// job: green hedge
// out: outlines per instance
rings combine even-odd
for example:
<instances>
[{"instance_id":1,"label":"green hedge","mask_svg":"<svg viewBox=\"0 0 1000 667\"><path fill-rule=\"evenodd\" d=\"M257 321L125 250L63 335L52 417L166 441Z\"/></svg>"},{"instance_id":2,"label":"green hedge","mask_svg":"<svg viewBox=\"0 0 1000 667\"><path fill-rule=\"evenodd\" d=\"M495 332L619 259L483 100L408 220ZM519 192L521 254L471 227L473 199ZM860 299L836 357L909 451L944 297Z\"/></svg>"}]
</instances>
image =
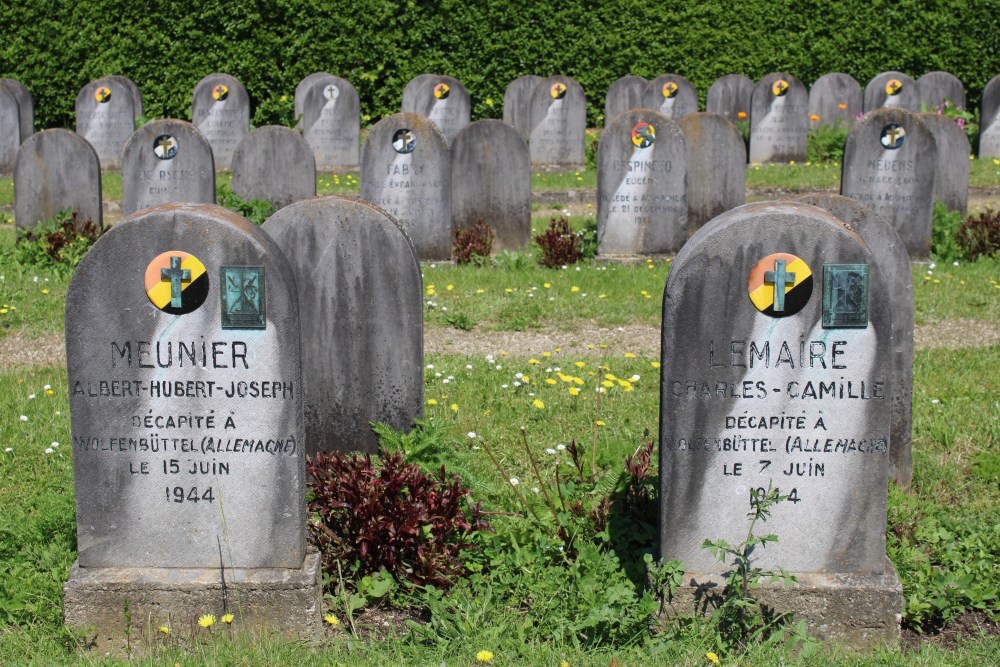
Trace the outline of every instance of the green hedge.
<instances>
[{"instance_id":1,"label":"green hedge","mask_svg":"<svg viewBox=\"0 0 1000 667\"><path fill-rule=\"evenodd\" d=\"M348 78L360 91L363 113L374 120L398 110L403 88L410 77L427 72L448 73L463 81L473 97L475 117L500 117L505 85L519 75L563 73L578 78L587 93L590 125L603 125L603 97L612 80L629 73L650 77L673 71L690 78L704 99L712 80L729 73L742 73L756 79L773 70L789 71L808 85L822 74L842 70L864 83L880 71L898 69L916 77L935 68L950 71L964 81L974 107L986 82L1000 71L1000 14L996 0L847 0L812 4L794 0L733 0L728 2L563 0L557 3L515 0L393 2L372 0L248 0L218 1L31 0L0 5L0 75L21 79L35 96L37 128L74 126L74 96L85 83L106 74L124 74L137 82L143 93L147 117L189 117L191 91L200 77L215 71L230 72L246 85L254 104L254 124L290 122L294 87L306 74L323 70Z\"/></svg>"}]
</instances>

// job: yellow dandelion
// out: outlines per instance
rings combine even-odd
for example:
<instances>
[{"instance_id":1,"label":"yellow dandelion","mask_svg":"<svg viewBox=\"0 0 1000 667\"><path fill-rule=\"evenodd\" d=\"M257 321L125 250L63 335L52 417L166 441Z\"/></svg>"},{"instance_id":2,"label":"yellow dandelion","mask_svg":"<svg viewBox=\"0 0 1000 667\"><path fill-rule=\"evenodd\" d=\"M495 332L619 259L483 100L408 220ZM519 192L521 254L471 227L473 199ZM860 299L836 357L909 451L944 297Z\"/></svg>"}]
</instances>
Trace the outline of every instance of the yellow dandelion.
<instances>
[{"instance_id":1,"label":"yellow dandelion","mask_svg":"<svg viewBox=\"0 0 1000 667\"><path fill-rule=\"evenodd\" d=\"M476 653L476 660L479 662L490 662L493 660L494 654L487 650L482 650Z\"/></svg>"},{"instance_id":2,"label":"yellow dandelion","mask_svg":"<svg viewBox=\"0 0 1000 667\"><path fill-rule=\"evenodd\" d=\"M574 285L574 286L571 287L571 292L575 293L580 291L580 289L579 287Z\"/></svg>"},{"instance_id":3,"label":"yellow dandelion","mask_svg":"<svg viewBox=\"0 0 1000 667\"><path fill-rule=\"evenodd\" d=\"M655 361L651 362L650 362L652 367L656 369L660 368L661 366L662 365L658 362Z\"/></svg>"},{"instance_id":4,"label":"yellow dandelion","mask_svg":"<svg viewBox=\"0 0 1000 667\"><path fill-rule=\"evenodd\" d=\"M485 293L485 290L481 288L476 290L476 294L481 294Z\"/></svg>"},{"instance_id":5,"label":"yellow dandelion","mask_svg":"<svg viewBox=\"0 0 1000 667\"><path fill-rule=\"evenodd\" d=\"M198 620L198 625L204 628L209 628L214 625L216 621L216 617L212 614L205 614L200 616Z\"/></svg>"},{"instance_id":6,"label":"yellow dandelion","mask_svg":"<svg viewBox=\"0 0 1000 667\"><path fill-rule=\"evenodd\" d=\"M579 388L578 388L574 386L568 389L569 394L573 396L578 396L580 392Z\"/></svg>"},{"instance_id":7,"label":"yellow dandelion","mask_svg":"<svg viewBox=\"0 0 1000 667\"><path fill-rule=\"evenodd\" d=\"M543 287L547 289L551 288L551 283L547 282L546 281L543 285Z\"/></svg>"},{"instance_id":8,"label":"yellow dandelion","mask_svg":"<svg viewBox=\"0 0 1000 667\"><path fill-rule=\"evenodd\" d=\"M531 358L528 363L532 365L536 365L540 363L539 359Z\"/></svg>"},{"instance_id":9,"label":"yellow dandelion","mask_svg":"<svg viewBox=\"0 0 1000 667\"><path fill-rule=\"evenodd\" d=\"M537 398L533 400L532 404L535 408L539 409L543 409L546 407L545 406L544 402Z\"/></svg>"},{"instance_id":10,"label":"yellow dandelion","mask_svg":"<svg viewBox=\"0 0 1000 667\"><path fill-rule=\"evenodd\" d=\"M607 295L602 293L603 294L600 294L598 298L600 299L604 299L607 298Z\"/></svg>"},{"instance_id":11,"label":"yellow dandelion","mask_svg":"<svg viewBox=\"0 0 1000 667\"><path fill-rule=\"evenodd\" d=\"M579 368L582 368L586 366L586 363L582 361L577 361L576 363L575 361L575 366Z\"/></svg>"},{"instance_id":12,"label":"yellow dandelion","mask_svg":"<svg viewBox=\"0 0 1000 667\"><path fill-rule=\"evenodd\" d=\"M630 352L627 352L623 355L627 358L635 358L636 356L635 354Z\"/></svg>"},{"instance_id":13,"label":"yellow dandelion","mask_svg":"<svg viewBox=\"0 0 1000 667\"><path fill-rule=\"evenodd\" d=\"M704 655L708 660L714 664L719 664L720 660L718 656L713 652L708 652Z\"/></svg>"},{"instance_id":14,"label":"yellow dandelion","mask_svg":"<svg viewBox=\"0 0 1000 667\"><path fill-rule=\"evenodd\" d=\"M601 383L605 388L610 388L614 386L615 384L614 382L607 380L606 380Z\"/></svg>"},{"instance_id":15,"label":"yellow dandelion","mask_svg":"<svg viewBox=\"0 0 1000 667\"><path fill-rule=\"evenodd\" d=\"M560 663L560 667L570 667L568 661L564 660Z\"/></svg>"},{"instance_id":16,"label":"yellow dandelion","mask_svg":"<svg viewBox=\"0 0 1000 667\"><path fill-rule=\"evenodd\" d=\"M54 395L54 390L50 389L46 389L46 394L50 396ZM961 282L964 284L964 281Z\"/></svg>"},{"instance_id":17,"label":"yellow dandelion","mask_svg":"<svg viewBox=\"0 0 1000 667\"><path fill-rule=\"evenodd\" d=\"M514 290L511 288L505 288L505 292L508 293L512 293Z\"/></svg>"},{"instance_id":18,"label":"yellow dandelion","mask_svg":"<svg viewBox=\"0 0 1000 667\"><path fill-rule=\"evenodd\" d=\"M44 288L46 289L42 289L41 292L43 294L49 294L50 289Z\"/></svg>"},{"instance_id":19,"label":"yellow dandelion","mask_svg":"<svg viewBox=\"0 0 1000 667\"><path fill-rule=\"evenodd\" d=\"M450 406L451 411L456 412L460 409L459 408L458 404L454 403L453 402Z\"/></svg>"},{"instance_id":20,"label":"yellow dandelion","mask_svg":"<svg viewBox=\"0 0 1000 667\"><path fill-rule=\"evenodd\" d=\"M582 385L584 384L584 380L582 378L578 377L573 377L573 382L577 385Z\"/></svg>"},{"instance_id":21,"label":"yellow dandelion","mask_svg":"<svg viewBox=\"0 0 1000 667\"><path fill-rule=\"evenodd\" d=\"M544 381L548 384L552 385L556 385L557 384L557 380L552 378L548 378Z\"/></svg>"},{"instance_id":22,"label":"yellow dandelion","mask_svg":"<svg viewBox=\"0 0 1000 667\"><path fill-rule=\"evenodd\" d=\"M494 105L492 98L487 98L485 101L486 105L492 108Z\"/></svg>"},{"instance_id":23,"label":"yellow dandelion","mask_svg":"<svg viewBox=\"0 0 1000 667\"><path fill-rule=\"evenodd\" d=\"M449 291L453 291L454 289L454 285L452 284L448 284L445 288Z\"/></svg>"},{"instance_id":24,"label":"yellow dandelion","mask_svg":"<svg viewBox=\"0 0 1000 667\"><path fill-rule=\"evenodd\" d=\"M234 615L230 613L227 613L222 616L220 620L227 625L233 623L234 619Z\"/></svg>"},{"instance_id":25,"label":"yellow dandelion","mask_svg":"<svg viewBox=\"0 0 1000 667\"><path fill-rule=\"evenodd\" d=\"M332 626L339 626L339 619L332 613L327 612L324 616L324 621L328 624Z\"/></svg>"},{"instance_id":26,"label":"yellow dandelion","mask_svg":"<svg viewBox=\"0 0 1000 667\"><path fill-rule=\"evenodd\" d=\"M551 357L553 353L546 351L542 353L542 356L547 357Z\"/></svg>"},{"instance_id":27,"label":"yellow dandelion","mask_svg":"<svg viewBox=\"0 0 1000 667\"><path fill-rule=\"evenodd\" d=\"M594 423L599 427L601 427L605 426L605 422L602 420L598 420Z\"/></svg>"},{"instance_id":28,"label":"yellow dandelion","mask_svg":"<svg viewBox=\"0 0 1000 667\"><path fill-rule=\"evenodd\" d=\"M522 375L521 380L526 384L530 383L530 377L527 375Z\"/></svg>"},{"instance_id":29,"label":"yellow dandelion","mask_svg":"<svg viewBox=\"0 0 1000 667\"><path fill-rule=\"evenodd\" d=\"M159 625L159 631L164 634L168 634L167 635L171 633L171 629L170 627L165 625L161 625L160 627Z\"/></svg>"},{"instance_id":30,"label":"yellow dandelion","mask_svg":"<svg viewBox=\"0 0 1000 667\"><path fill-rule=\"evenodd\" d=\"M427 405L432 405L430 406L437 405L438 401L435 399L432 398L427 400Z\"/></svg>"}]
</instances>

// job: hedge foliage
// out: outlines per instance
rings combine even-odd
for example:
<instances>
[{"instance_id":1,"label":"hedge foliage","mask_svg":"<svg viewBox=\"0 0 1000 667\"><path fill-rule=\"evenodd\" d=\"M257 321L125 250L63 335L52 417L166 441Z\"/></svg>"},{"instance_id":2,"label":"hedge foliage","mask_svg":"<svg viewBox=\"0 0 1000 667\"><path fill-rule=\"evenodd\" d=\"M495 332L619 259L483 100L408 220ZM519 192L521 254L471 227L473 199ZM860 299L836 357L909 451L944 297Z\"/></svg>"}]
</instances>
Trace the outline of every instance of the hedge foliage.
<instances>
[{"instance_id":1,"label":"hedge foliage","mask_svg":"<svg viewBox=\"0 0 1000 667\"><path fill-rule=\"evenodd\" d=\"M216 71L231 73L244 83L255 105L252 116L255 125L289 121L294 87L307 74L324 70L351 80L361 94L362 112L372 122L399 109L403 88L410 77L427 72L447 73L463 81L473 97L475 118L501 117L505 85L519 75L564 73L578 79L588 94L588 123L602 126L604 92L615 79L628 73L651 77L672 71L690 78L704 99L710 84L721 75L740 72L756 80L771 71L789 71L808 85L824 73L840 71L853 75L862 85L879 72L895 68L915 77L935 69L950 71L965 83L973 107L987 81L1000 72L1000 9L996 0L848 0L804 4L801 0L658 1L610 0L562 0L557 3L532 0L409 0L150 0L146 2L115 0L31 0L0 3L0 75L22 80L35 96L37 129L74 125L74 96L86 82L107 74L123 74L136 81L143 93L146 116L190 118L190 95L199 78Z\"/></svg>"}]
</instances>

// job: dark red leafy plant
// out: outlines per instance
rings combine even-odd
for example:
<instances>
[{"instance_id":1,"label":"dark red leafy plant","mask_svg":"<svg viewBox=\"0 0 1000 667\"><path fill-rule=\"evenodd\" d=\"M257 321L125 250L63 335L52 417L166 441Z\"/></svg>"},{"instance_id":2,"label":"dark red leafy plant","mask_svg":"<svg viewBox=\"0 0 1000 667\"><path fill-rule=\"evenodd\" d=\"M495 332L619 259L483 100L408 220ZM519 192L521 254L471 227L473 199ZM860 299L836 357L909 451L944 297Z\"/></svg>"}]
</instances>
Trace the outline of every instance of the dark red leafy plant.
<instances>
[{"instance_id":1,"label":"dark red leafy plant","mask_svg":"<svg viewBox=\"0 0 1000 667\"><path fill-rule=\"evenodd\" d=\"M580 245L580 238L569 226L568 221L564 218L551 220L547 229L533 238L541 250L539 261L543 266L550 268L557 268L575 263L582 259L583 255Z\"/></svg>"}]
</instances>

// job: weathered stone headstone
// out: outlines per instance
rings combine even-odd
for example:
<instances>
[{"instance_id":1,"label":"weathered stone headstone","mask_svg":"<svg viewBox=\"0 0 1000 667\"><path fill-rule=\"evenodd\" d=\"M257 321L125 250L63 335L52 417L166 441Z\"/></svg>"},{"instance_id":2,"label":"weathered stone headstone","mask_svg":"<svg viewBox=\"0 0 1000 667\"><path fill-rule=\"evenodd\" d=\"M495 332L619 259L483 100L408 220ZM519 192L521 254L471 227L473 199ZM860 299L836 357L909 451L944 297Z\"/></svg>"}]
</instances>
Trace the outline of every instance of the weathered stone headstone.
<instances>
[{"instance_id":1,"label":"weathered stone headstone","mask_svg":"<svg viewBox=\"0 0 1000 667\"><path fill-rule=\"evenodd\" d=\"M92 222L98 229L102 228L101 166L96 152L90 144L76 133L63 129L52 129L33 134L22 145L18 152L13 177L15 222L19 229L29 229L53 219L63 210L78 212L77 223Z\"/></svg>"},{"instance_id":2,"label":"weathered stone headstone","mask_svg":"<svg viewBox=\"0 0 1000 667\"><path fill-rule=\"evenodd\" d=\"M436 125L424 116L408 113L399 113L383 119L370 129L362 150L360 189L362 198L384 210L399 222L413 244L420 260L446 260L451 258L452 212L451 161L446 139Z\"/></svg>"},{"instance_id":3,"label":"weathered stone headstone","mask_svg":"<svg viewBox=\"0 0 1000 667\"><path fill-rule=\"evenodd\" d=\"M93 146L99 157L102 169L119 169L121 165L121 154L125 144L135 130L135 118L132 94L128 87L119 81L110 77L106 77L89 83L81 89L76 99L76 131Z\"/></svg>"},{"instance_id":4,"label":"weathered stone headstone","mask_svg":"<svg viewBox=\"0 0 1000 667\"><path fill-rule=\"evenodd\" d=\"M689 114L698 112L699 108L698 95L693 85L685 78L676 74L667 74L657 77L648 83L643 93L643 107L656 110L675 121Z\"/></svg>"},{"instance_id":5,"label":"weathered stone headstone","mask_svg":"<svg viewBox=\"0 0 1000 667\"><path fill-rule=\"evenodd\" d=\"M65 619L70 627L96 626L96 646L109 649L126 644L124 605L145 626L166 625L179 634L190 631L201 614L233 613L237 627L273 627L293 634L313 634L319 629L321 609L318 553L306 553L302 366L294 275L283 254L266 233L231 211L210 205L167 204L133 215L101 238L76 269L67 294L66 335L79 558L65 587Z\"/></svg>"},{"instance_id":6,"label":"weathered stone headstone","mask_svg":"<svg viewBox=\"0 0 1000 667\"><path fill-rule=\"evenodd\" d=\"M6 88L0 85L0 174L9 174L13 171L16 155L21 144L20 133L20 119L19 106L15 96Z\"/></svg>"},{"instance_id":7,"label":"weathered stone headstone","mask_svg":"<svg viewBox=\"0 0 1000 667\"><path fill-rule=\"evenodd\" d=\"M887 474L892 390L892 330L888 286L876 258L861 238L830 213L805 204L783 202L746 205L723 214L697 231L673 262L664 297L663 315L660 441L661 499L660 545L663 559L678 559L686 566L685 583L674 595L672 606L690 613L718 603L723 567L703 545L705 539L742 543L748 531L751 493L758 498L773 487L789 498L773 507L765 525L754 528L757 534L774 533L778 540L754 551L754 567L782 568L798 576L798 584L763 586L753 594L778 613L789 610L805 620L813 636L859 645L898 641L902 590L886 551Z\"/></svg>"},{"instance_id":8,"label":"weathered stone headstone","mask_svg":"<svg viewBox=\"0 0 1000 667\"><path fill-rule=\"evenodd\" d=\"M537 82L532 96L531 107L531 129L529 143L532 167L543 169L584 169L585 161L586 101L582 86L571 78L564 76L553 76Z\"/></svg>"},{"instance_id":9,"label":"weathered stone headstone","mask_svg":"<svg viewBox=\"0 0 1000 667\"><path fill-rule=\"evenodd\" d=\"M879 108L901 108L915 113L920 111L921 95L920 88L917 82L905 74L895 71L879 73L867 83L864 93L864 109L866 113Z\"/></svg>"},{"instance_id":10,"label":"weathered stone headstone","mask_svg":"<svg viewBox=\"0 0 1000 667\"><path fill-rule=\"evenodd\" d=\"M843 73L830 73L822 76L814 82L809 92L809 107L810 127L821 125L840 125L846 128L855 122L855 118L863 111L863 94L860 84L850 75Z\"/></svg>"},{"instance_id":11,"label":"weathered stone headstone","mask_svg":"<svg viewBox=\"0 0 1000 667\"><path fill-rule=\"evenodd\" d=\"M193 91L192 122L209 142L212 147L216 170L228 170L231 166L232 156L236 148L249 133L250 103L248 94L242 84L235 78L227 74L214 73L201 79Z\"/></svg>"},{"instance_id":12,"label":"weathered stone headstone","mask_svg":"<svg viewBox=\"0 0 1000 667\"><path fill-rule=\"evenodd\" d=\"M19 110L20 128L20 135L22 143L34 133L33 97L27 87L17 80L3 77L0 81L0 87L6 88L14 96L17 101Z\"/></svg>"},{"instance_id":13,"label":"weathered stone headstone","mask_svg":"<svg viewBox=\"0 0 1000 667\"><path fill-rule=\"evenodd\" d=\"M604 256L656 255L677 252L687 237L687 207L686 192L687 176L685 139L679 127L662 113L648 109L633 109L618 116L605 128L598 147L597 168L598 230L598 254Z\"/></svg>"},{"instance_id":14,"label":"weathered stone headstone","mask_svg":"<svg viewBox=\"0 0 1000 667\"><path fill-rule=\"evenodd\" d=\"M981 98L980 115L979 158L1000 158L1000 75L997 75L986 84Z\"/></svg>"},{"instance_id":15,"label":"weathered stone headstone","mask_svg":"<svg viewBox=\"0 0 1000 667\"><path fill-rule=\"evenodd\" d=\"M233 154L231 164L233 193L245 199L255 199L268 200L278 209L293 203L316 195L316 172L315 159L309 146L298 132L282 126L265 126L254 131L239 144Z\"/></svg>"},{"instance_id":16,"label":"weathered stone headstone","mask_svg":"<svg viewBox=\"0 0 1000 667\"><path fill-rule=\"evenodd\" d=\"M966 106L966 94L964 86L960 79L948 72L940 71L932 71L921 76L917 81L920 92L922 110L933 112L945 106L946 102L953 107L964 110Z\"/></svg>"},{"instance_id":17,"label":"weathered stone headstone","mask_svg":"<svg viewBox=\"0 0 1000 667\"><path fill-rule=\"evenodd\" d=\"M463 84L453 77L435 74L423 74L411 79L403 90L401 112L415 113L427 117L437 125L450 144L459 131L469 124L471 115L471 103L469 94Z\"/></svg>"},{"instance_id":18,"label":"weathered stone headstone","mask_svg":"<svg viewBox=\"0 0 1000 667\"><path fill-rule=\"evenodd\" d=\"M481 222L490 226L495 233L494 250L525 248L530 243L531 229L531 168L528 147L515 128L501 121L489 119L471 123L456 136L451 146L452 202L452 215L453 229L465 229Z\"/></svg>"},{"instance_id":19,"label":"weathered stone headstone","mask_svg":"<svg viewBox=\"0 0 1000 667\"><path fill-rule=\"evenodd\" d=\"M643 97L648 81L642 77L629 75L620 78L613 82L606 94L604 124L609 124L615 117L629 110L643 107Z\"/></svg>"},{"instance_id":20,"label":"weathered stone headstone","mask_svg":"<svg viewBox=\"0 0 1000 667\"><path fill-rule=\"evenodd\" d=\"M795 77L787 73L770 73L763 78L755 85L751 106L751 127L749 157L750 162L759 163L805 161L807 153L807 141L809 120L808 115L809 96L805 86Z\"/></svg>"},{"instance_id":21,"label":"weathered stone headstone","mask_svg":"<svg viewBox=\"0 0 1000 667\"><path fill-rule=\"evenodd\" d=\"M296 111L303 136L315 156L317 171L342 171L357 170L360 163L360 101L355 87L347 80L324 73L306 76L296 89L296 99L297 107L301 96L301 109Z\"/></svg>"},{"instance_id":22,"label":"weathered stone headstone","mask_svg":"<svg viewBox=\"0 0 1000 667\"><path fill-rule=\"evenodd\" d=\"M111 75L106 78L117 82L125 87L129 91L132 100L135 120L138 120L143 114L143 102L141 92L136 83L128 77L121 75Z\"/></svg>"},{"instance_id":23,"label":"weathered stone headstone","mask_svg":"<svg viewBox=\"0 0 1000 667\"><path fill-rule=\"evenodd\" d=\"M122 160L122 213L126 216L140 210L167 203L215 203L215 171L211 148L207 140L188 122L174 119L153 120L135 131L124 148Z\"/></svg>"},{"instance_id":24,"label":"weathered stone headstone","mask_svg":"<svg viewBox=\"0 0 1000 667\"><path fill-rule=\"evenodd\" d=\"M268 219L262 227L282 249L292 265L298 291L303 358L308 360L303 371L307 455L322 451L375 451L379 443L369 424L380 421L399 429L409 429L423 413L423 331L421 274L414 248L401 228L383 211L363 201L341 197L323 197L289 205Z\"/></svg>"},{"instance_id":25,"label":"weathered stone headstone","mask_svg":"<svg viewBox=\"0 0 1000 667\"><path fill-rule=\"evenodd\" d=\"M526 141L529 139L532 127L531 122L531 101L537 84L544 78L536 75L526 75L515 79L508 85L505 91L503 105L503 121L516 129Z\"/></svg>"},{"instance_id":26,"label":"weathered stone headstone","mask_svg":"<svg viewBox=\"0 0 1000 667\"><path fill-rule=\"evenodd\" d=\"M678 124L684 136L687 152L687 226L689 231L694 231L718 215L743 204L745 200L746 182L746 149L745 144L735 125L719 114L705 112L690 114L679 120Z\"/></svg>"},{"instance_id":27,"label":"weathered stone headstone","mask_svg":"<svg viewBox=\"0 0 1000 667\"><path fill-rule=\"evenodd\" d=\"M931 132L936 148L936 167L935 171L933 199L942 201L950 211L960 211L963 215L967 212L970 169L970 160L971 148L965 131L956 124L955 120L946 116L933 113L920 113L919 117Z\"/></svg>"},{"instance_id":28,"label":"weathered stone headstone","mask_svg":"<svg viewBox=\"0 0 1000 667\"><path fill-rule=\"evenodd\" d=\"M879 109L868 113L851 128L845 145L841 183L841 193L872 208L894 228L903 240L910 255L914 257L927 257L930 250L935 169L937 152L933 136L918 116L903 109Z\"/></svg>"},{"instance_id":29,"label":"weathered stone headstone","mask_svg":"<svg viewBox=\"0 0 1000 667\"><path fill-rule=\"evenodd\" d=\"M332 75L326 72L315 72L304 77L296 86L294 97L294 113L297 123L301 123L301 118L303 114L305 93L310 89L313 83L320 78L327 77Z\"/></svg>"},{"instance_id":30,"label":"weathered stone headstone","mask_svg":"<svg viewBox=\"0 0 1000 667\"><path fill-rule=\"evenodd\" d=\"M706 101L706 111L723 115L733 124L744 120L749 121L754 84L752 80L745 76L736 74L730 74L717 79L709 89Z\"/></svg>"}]
</instances>

